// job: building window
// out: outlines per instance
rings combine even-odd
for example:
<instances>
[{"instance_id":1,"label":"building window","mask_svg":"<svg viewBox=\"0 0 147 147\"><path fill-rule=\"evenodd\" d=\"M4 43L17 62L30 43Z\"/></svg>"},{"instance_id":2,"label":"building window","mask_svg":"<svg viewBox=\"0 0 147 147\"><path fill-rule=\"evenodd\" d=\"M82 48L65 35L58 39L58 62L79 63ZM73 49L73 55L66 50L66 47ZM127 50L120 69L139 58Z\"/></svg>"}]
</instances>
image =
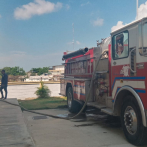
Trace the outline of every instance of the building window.
<instances>
[{"instance_id":1,"label":"building window","mask_svg":"<svg viewBox=\"0 0 147 147\"><path fill-rule=\"evenodd\" d=\"M128 36L128 31L126 31L117 35L113 36L112 43L112 55L114 60L128 57L129 51L128 53L129 49L128 51L129 48L128 43L129 45L128 41L129 35Z\"/></svg>"}]
</instances>

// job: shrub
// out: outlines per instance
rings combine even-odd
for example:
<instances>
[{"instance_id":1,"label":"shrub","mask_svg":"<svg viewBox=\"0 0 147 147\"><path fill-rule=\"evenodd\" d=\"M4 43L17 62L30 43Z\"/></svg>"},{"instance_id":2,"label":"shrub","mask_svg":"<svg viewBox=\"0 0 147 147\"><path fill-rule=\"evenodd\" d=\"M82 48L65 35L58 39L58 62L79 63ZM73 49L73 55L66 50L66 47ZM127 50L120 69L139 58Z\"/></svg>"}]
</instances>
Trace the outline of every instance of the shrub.
<instances>
[{"instance_id":1,"label":"shrub","mask_svg":"<svg viewBox=\"0 0 147 147\"><path fill-rule=\"evenodd\" d=\"M43 82L40 82L40 87L38 87L36 92L35 93L38 97L39 98L49 98L51 94L51 91L47 88L49 87L45 86Z\"/></svg>"}]
</instances>

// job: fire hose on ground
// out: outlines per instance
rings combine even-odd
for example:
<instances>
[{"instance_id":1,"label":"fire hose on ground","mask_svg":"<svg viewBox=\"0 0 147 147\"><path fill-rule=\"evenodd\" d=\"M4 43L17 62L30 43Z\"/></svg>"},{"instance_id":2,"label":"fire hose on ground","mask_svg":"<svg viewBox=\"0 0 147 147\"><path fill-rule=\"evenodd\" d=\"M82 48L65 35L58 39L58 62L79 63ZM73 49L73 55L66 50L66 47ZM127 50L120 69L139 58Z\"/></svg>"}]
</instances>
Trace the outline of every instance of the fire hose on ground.
<instances>
[{"instance_id":1,"label":"fire hose on ground","mask_svg":"<svg viewBox=\"0 0 147 147\"><path fill-rule=\"evenodd\" d=\"M94 84L92 84L95 77L96 71L99 64L99 62L102 56L106 54L106 51L104 51L100 56L98 60L97 61L94 72L93 72L90 84L90 87L88 93L86 97L86 100L83 106L79 112L75 115L72 117L63 117L47 114L38 112L31 110L29 110L18 104L15 104L4 100L0 100L1 102L8 103L8 104L20 107L22 110L33 113L45 116L48 116L54 118L61 119L70 120L75 118L81 114L85 108L87 104L90 97L90 93L92 89L92 85Z\"/></svg>"}]
</instances>

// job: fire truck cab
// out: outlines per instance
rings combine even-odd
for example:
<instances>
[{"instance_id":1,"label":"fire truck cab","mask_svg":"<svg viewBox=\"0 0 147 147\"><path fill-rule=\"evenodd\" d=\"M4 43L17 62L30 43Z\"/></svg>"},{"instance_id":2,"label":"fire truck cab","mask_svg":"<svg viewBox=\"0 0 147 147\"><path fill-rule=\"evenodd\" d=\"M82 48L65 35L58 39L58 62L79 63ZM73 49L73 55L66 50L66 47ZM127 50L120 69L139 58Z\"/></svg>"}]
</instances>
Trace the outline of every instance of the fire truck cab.
<instances>
[{"instance_id":1,"label":"fire truck cab","mask_svg":"<svg viewBox=\"0 0 147 147\"><path fill-rule=\"evenodd\" d=\"M104 39L99 43L98 42L97 47L81 49L77 51L68 54L64 53L63 59L65 60L65 73L64 78L61 78L61 94L67 96L67 103L69 111L74 113L80 111L87 98L88 91L93 75L94 77L92 84L92 91L91 89L87 105L92 106L99 108L103 112L115 116L120 116L123 130L126 137L129 142L135 145L142 145L146 142L147 128L147 18L143 18L143 19L135 21L111 33L111 37ZM96 67L98 60L100 60L98 66ZM93 74L96 69L95 76ZM103 56L99 55L103 54Z\"/></svg>"}]
</instances>

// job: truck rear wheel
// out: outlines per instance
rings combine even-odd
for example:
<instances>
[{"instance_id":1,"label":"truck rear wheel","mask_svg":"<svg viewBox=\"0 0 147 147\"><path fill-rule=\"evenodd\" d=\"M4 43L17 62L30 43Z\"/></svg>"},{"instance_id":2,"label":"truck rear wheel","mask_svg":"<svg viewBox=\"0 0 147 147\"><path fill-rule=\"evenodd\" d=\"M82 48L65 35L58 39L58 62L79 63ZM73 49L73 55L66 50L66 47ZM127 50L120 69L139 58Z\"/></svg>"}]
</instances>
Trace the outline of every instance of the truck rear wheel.
<instances>
[{"instance_id":1,"label":"truck rear wheel","mask_svg":"<svg viewBox=\"0 0 147 147\"><path fill-rule=\"evenodd\" d=\"M143 126L141 114L140 109L138 105L132 96L129 96L125 99L129 100L125 102L122 107L121 114L121 121L124 133L128 141L133 144L138 146L139 145L144 145L146 142L147 128L146 128Z\"/></svg>"},{"instance_id":2,"label":"truck rear wheel","mask_svg":"<svg viewBox=\"0 0 147 147\"><path fill-rule=\"evenodd\" d=\"M67 104L69 112L74 113L78 113L79 112L81 107L79 103L75 101L74 102L73 96L73 92L72 87L69 87L67 91Z\"/></svg>"}]
</instances>

